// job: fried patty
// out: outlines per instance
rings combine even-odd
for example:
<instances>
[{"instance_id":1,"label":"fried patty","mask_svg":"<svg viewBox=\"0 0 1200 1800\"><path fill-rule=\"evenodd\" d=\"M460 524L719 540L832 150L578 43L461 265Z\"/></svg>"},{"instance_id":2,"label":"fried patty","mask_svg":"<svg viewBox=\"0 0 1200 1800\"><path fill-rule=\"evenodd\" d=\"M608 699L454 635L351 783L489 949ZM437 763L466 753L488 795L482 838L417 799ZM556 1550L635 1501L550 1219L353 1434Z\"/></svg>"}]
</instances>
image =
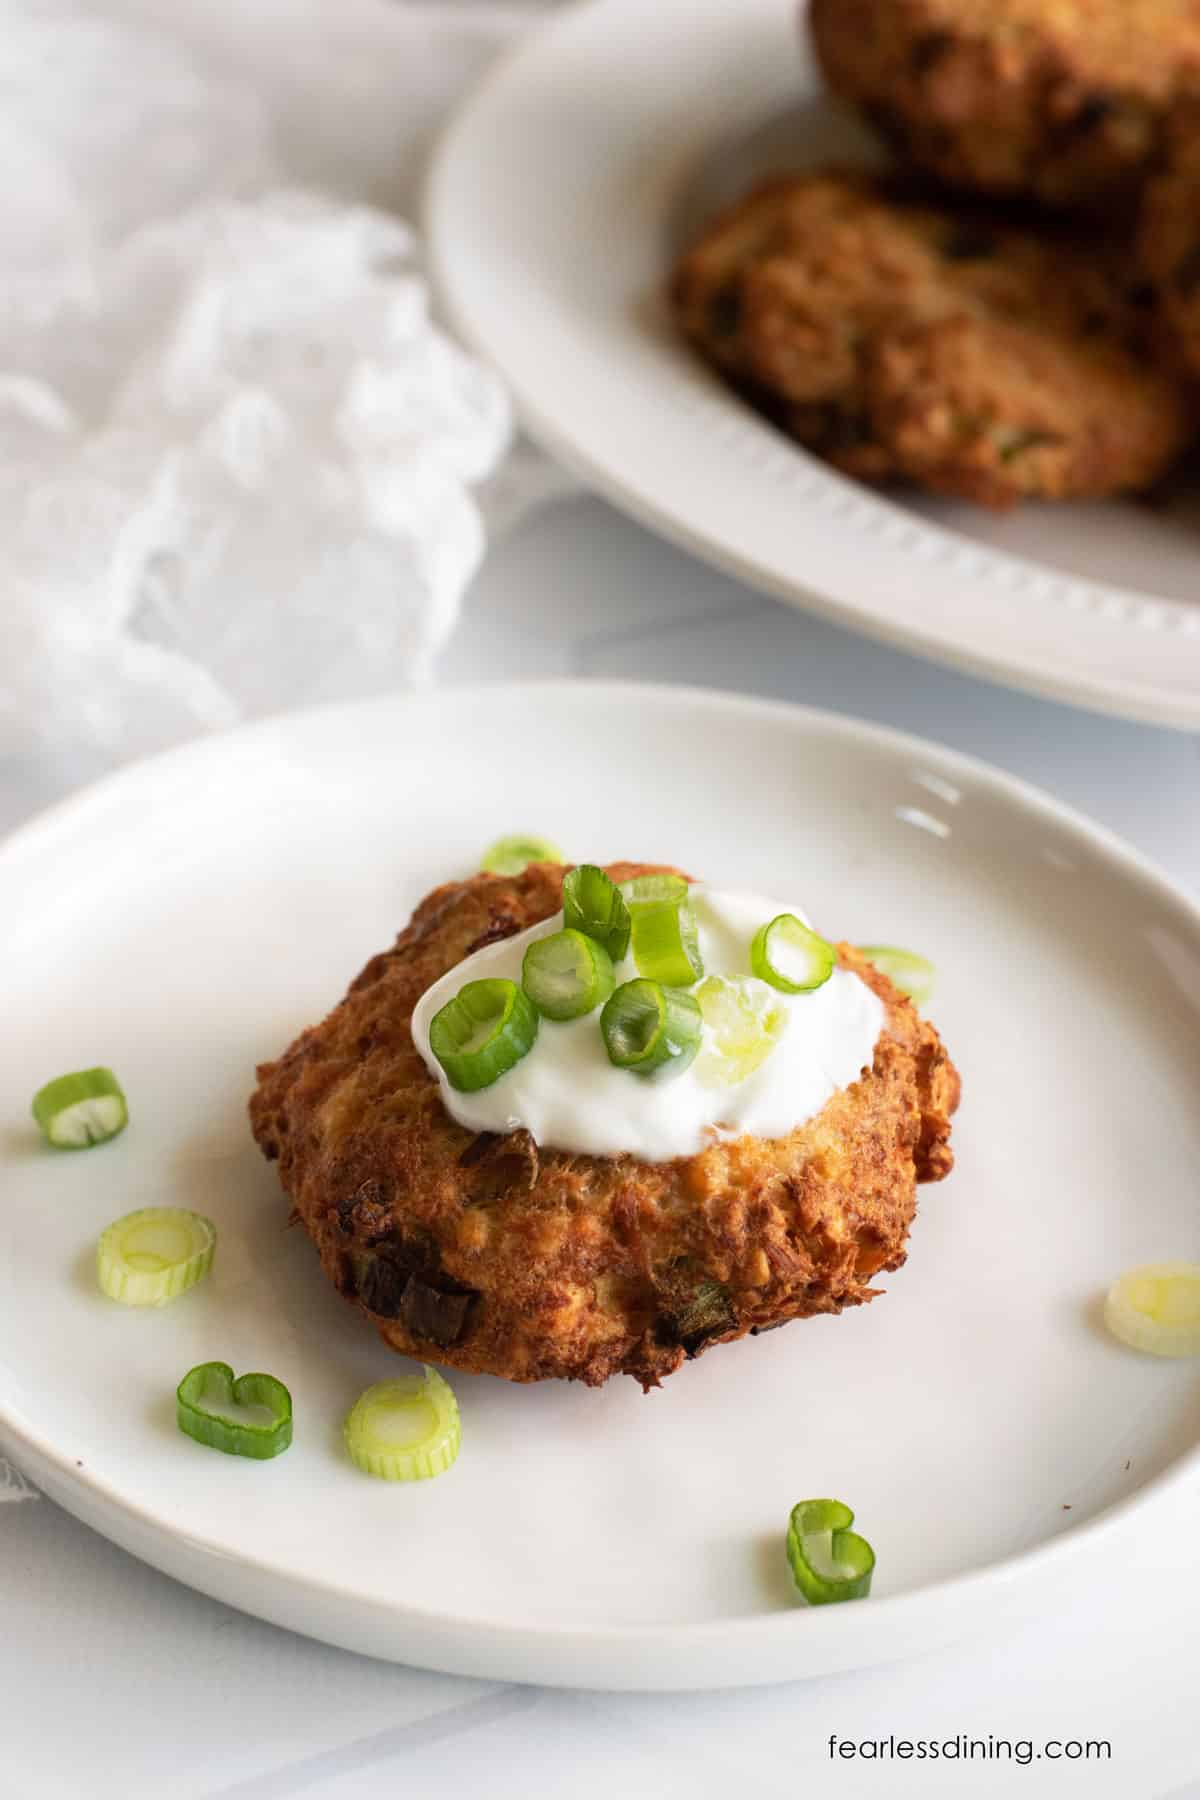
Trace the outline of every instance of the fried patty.
<instances>
[{"instance_id":1,"label":"fried patty","mask_svg":"<svg viewBox=\"0 0 1200 1800\"><path fill-rule=\"evenodd\" d=\"M1157 157L1167 116L1175 96L1200 78L1200 0L812 0L811 25L818 56L833 89L862 108L905 157L947 182L995 195L1031 195L1045 204L1112 211L1131 204Z\"/></svg>"},{"instance_id":2,"label":"fried patty","mask_svg":"<svg viewBox=\"0 0 1200 1800\"><path fill-rule=\"evenodd\" d=\"M805 445L850 474L869 480L910 479L929 489L1003 508L1023 498L1066 500L1146 488L1159 478L1191 437L1194 404L1172 368L1160 366L1157 317L1119 250L922 203L869 175L832 171L770 179L716 219L677 265L671 289L681 331L749 398Z\"/></svg>"},{"instance_id":3,"label":"fried patty","mask_svg":"<svg viewBox=\"0 0 1200 1800\"><path fill-rule=\"evenodd\" d=\"M1200 98L1180 104L1169 131L1163 169L1147 186L1139 230L1138 255L1158 294L1165 317L1192 372L1200 374Z\"/></svg>"},{"instance_id":4,"label":"fried patty","mask_svg":"<svg viewBox=\"0 0 1200 1800\"><path fill-rule=\"evenodd\" d=\"M634 1376L648 1390L710 1345L870 1300L872 1277L903 1264L918 1182L940 1180L953 1166L948 1139L960 1081L936 1033L886 978L845 945L838 957L881 997L887 1013L871 1067L804 1126L777 1141L740 1137L688 1158L659 1163L569 1154L535 1143L527 1131L477 1135L453 1122L410 1035L411 1014L422 992L472 951L544 920L560 909L564 866L540 863L514 878L484 874L439 888L424 900L392 949L372 959L328 1018L263 1067L250 1106L252 1128L333 1282L398 1352L523 1383L557 1376L599 1385L618 1372ZM616 882L649 871L645 865L618 864L608 870Z\"/></svg>"}]
</instances>

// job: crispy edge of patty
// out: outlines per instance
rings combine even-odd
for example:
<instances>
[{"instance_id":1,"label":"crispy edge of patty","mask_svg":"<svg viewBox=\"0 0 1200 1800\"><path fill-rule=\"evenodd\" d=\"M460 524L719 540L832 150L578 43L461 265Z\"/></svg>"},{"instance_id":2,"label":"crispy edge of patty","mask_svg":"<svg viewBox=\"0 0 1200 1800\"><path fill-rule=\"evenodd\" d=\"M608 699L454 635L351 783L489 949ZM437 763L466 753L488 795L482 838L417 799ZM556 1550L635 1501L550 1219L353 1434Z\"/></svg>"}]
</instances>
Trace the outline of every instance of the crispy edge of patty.
<instances>
[{"instance_id":1,"label":"crispy edge of patty","mask_svg":"<svg viewBox=\"0 0 1200 1800\"><path fill-rule=\"evenodd\" d=\"M1000 509L1029 497L1053 500L1094 497L1151 486L1194 435L1194 398L1169 363L1161 333L1116 250L1034 232L988 216L931 206L866 173L836 169L770 179L718 216L675 266L671 300L682 333L759 409L801 442L847 473L872 481L899 477Z\"/></svg>"},{"instance_id":2,"label":"crispy edge of patty","mask_svg":"<svg viewBox=\"0 0 1200 1800\"><path fill-rule=\"evenodd\" d=\"M1186 0L1063 0L1032 6L1028 0L813 0L809 24L818 59L834 92L858 105L898 151L945 182L990 194L1036 197L1042 204L1113 213L1130 210L1160 151L1164 126L1174 95L1200 80L1200 12Z\"/></svg>"},{"instance_id":3,"label":"crispy edge of patty","mask_svg":"<svg viewBox=\"0 0 1200 1800\"><path fill-rule=\"evenodd\" d=\"M1167 323L1192 374L1200 374L1200 94L1181 103L1173 115L1163 167L1147 186L1138 228L1137 255L1154 287Z\"/></svg>"},{"instance_id":4,"label":"crispy edge of patty","mask_svg":"<svg viewBox=\"0 0 1200 1800\"><path fill-rule=\"evenodd\" d=\"M482 875L440 888L423 901L392 950L372 959L336 1009L273 1062L262 1064L250 1108L252 1127L335 1285L402 1353L519 1382L562 1376L596 1385L623 1371L650 1388L708 1346L871 1299L873 1275L902 1265L918 1181L940 1180L953 1166L948 1137L960 1081L934 1030L880 973L845 945L838 956L879 994L888 1012L871 1067L803 1127L781 1140L738 1139L669 1163L570 1155L540 1148L524 1130L498 1137L466 1131L450 1117L408 1031L413 1006L428 985L480 944L512 935L558 910L565 867L536 864L516 878ZM620 880L654 865L623 864L609 869Z\"/></svg>"}]
</instances>

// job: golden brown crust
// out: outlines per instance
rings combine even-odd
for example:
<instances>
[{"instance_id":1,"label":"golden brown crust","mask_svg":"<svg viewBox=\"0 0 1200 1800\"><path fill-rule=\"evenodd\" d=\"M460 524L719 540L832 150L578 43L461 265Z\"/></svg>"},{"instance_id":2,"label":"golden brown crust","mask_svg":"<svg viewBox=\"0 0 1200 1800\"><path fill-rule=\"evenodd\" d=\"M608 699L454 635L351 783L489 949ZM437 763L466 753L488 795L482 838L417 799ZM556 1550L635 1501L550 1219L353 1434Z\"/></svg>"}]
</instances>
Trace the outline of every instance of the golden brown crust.
<instances>
[{"instance_id":1,"label":"golden brown crust","mask_svg":"<svg viewBox=\"0 0 1200 1800\"><path fill-rule=\"evenodd\" d=\"M1176 108L1170 128L1164 168L1148 185L1140 221L1138 247L1140 260L1156 289L1166 319L1192 372L1200 374L1200 99L1188 99Z\"/></svg>"},{"instance_id":2,"label":"golden brown crust","mask_svg":"<svg viewBox=\"0 0 1200 1800\"><path fill-rule=\"evenodd\" d=\"M409 1033L412 1007L426 988L479 944L522 930L559 909L564 866L540 864L513 878L483 875L439 888L421 903L393 949L371 960L337 1009L274 1062L262 1065L250 1109L253 1130L336 1285L371 1318L392 1348L415 1357L521 1381L563 1376L596 1385L623 1371L650 1388L707 1345L872 1298L871 1277L902 1265L918 1181L940 1180L953 1165L948 1139L960 1081L936 1033L884 977L847 945L838 954L883 1000L888 1014L871 1069L801 1129L778 1141L742 1138L669 1163L570 1155L537 1146L524 1130L502 1137L471 1133L451 1120ZM618 863L609 872L620 881L648 866Z\"/></svg>"},{"instance_id":3,"label":"golden brown crust","mask_svg":"<svg viewBox=\"0 0 1200 1800\"><path fill-rule=\"evenodd\" d=\"M1193 435L1194 400L1165 359L1157 325L1119 250L1060 236L1053 239L993 218L918 203L885 181L860 173L826 171L768 181L715 220L676 268L671 292L680 328L744 393L801 441L847 472L868 480L899 477L999 508L1027 497L1056 500L1098 496L1153 485Z\"/></svg>"},{"instance_id":4,"label":"golden brown crust","mask_svg":"<svg viewBox=\"0 0 1200 1800\"><path fill-rule=\"evenodd\" d=\"M1132 205L1159 152L1166 117L1176 96L1200 79L1200 0L813 0L810 25L825 75L836 92L859 105L907 159L947 182L994 195L1032 195L1046 205L1097 208L1107 217Z\"/></svg>"}]
</instances>

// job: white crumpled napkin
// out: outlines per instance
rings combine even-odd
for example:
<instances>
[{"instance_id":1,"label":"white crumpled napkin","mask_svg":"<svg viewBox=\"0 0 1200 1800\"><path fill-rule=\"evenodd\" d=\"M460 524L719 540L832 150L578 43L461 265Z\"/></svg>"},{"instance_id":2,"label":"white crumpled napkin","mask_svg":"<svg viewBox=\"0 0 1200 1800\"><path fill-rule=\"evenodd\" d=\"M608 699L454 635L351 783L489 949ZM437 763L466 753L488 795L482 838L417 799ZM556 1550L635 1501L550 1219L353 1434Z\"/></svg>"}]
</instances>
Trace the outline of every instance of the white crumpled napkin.
<instances>
[{"instance_id":1,"label":"white crumpled napkin","mask_svg":"<svg viewBox=\"0 0 1200 1800\"><path fill-rule=\"evenodd\" d=\"M284 703L387 687L420 674L455 620L460 595L483 555L483 526L470 488L493 471L510 442L509 406L500 384L431 326L410 231L396 220L307 192L274 187L250 200L202 202L90 259L86 291L60 289L19 372L0 377L0 563L5 573L7 663L0 700L0 749L25 748L31 735L54 748L79 738L134 751L200 726L219 726ZM59 345L87 341L89 367L64 368Z\"/></svg>"},{"instance_id":2,"label":"white crumpled napkin","mask_svg":"<svg viewBox=\"0 0 1200 1800\"><path fill-rule=\"evenodd\" d=\"M0 667L0 754L93 747L113 759L283 705L378 690L425 677L484 551L479 485L495 473L512 439L507 397L493 375L450 343L431 321L417 240L391 209L412 202L423 149L445 105L529 12L481 5L407 6L380 0L256 0L254 8L212 8L197 0L47 0L0 7L0 129L11 200L0 226L0 575L6 596L5 656Z\"/></svg>"},{"instance_id":3,"label":"white crumpled napkin","mask_svg":"<svg viewBox=\"0 0 1200 1800\"><path fill-rule=\"evenodd\" d=\"M4 657L0 660L0 755L83 747L111 760L287 704L389 687L425 676L483 553L487 518L502 523L565 482L527 450L497 476L512 437L508 403L496 379L436 329L411 227L423 153L446 107L543 3L264 0L232 9L197 0L0 0L0 147L7 177L0 232L0 575L5 595ZM36 1496L22 1476L0 1458L0 1503Z\"/></svg>"}]
</instances>

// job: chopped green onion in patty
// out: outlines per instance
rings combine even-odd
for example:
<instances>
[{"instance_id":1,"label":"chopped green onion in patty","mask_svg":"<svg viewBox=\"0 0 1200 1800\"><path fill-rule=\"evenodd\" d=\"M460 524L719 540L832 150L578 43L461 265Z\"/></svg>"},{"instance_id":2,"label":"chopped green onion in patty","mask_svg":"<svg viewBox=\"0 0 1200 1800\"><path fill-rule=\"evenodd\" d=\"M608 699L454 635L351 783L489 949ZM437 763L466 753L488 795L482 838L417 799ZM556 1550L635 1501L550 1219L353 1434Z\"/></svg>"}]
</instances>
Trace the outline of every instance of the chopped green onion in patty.
<instances>
[{"instance_id":1,"label":"chopped green onion in patty","mask_svg":"<svg viewBox=\"0 0 1200 1800\"><path fill-rule=\"evenodd\" d=\"M554 1021L564 1021L583 1016L608 999L615 985L611 958L602 944L575 929L566 929L529 943L523 959L522 986L541 1014Z\"/></svg>"},{"instance_id":2,"label":"chopped green onion in patty","mask_svg":"<svg viewBox=\"0 0 1200 1800\"><path fill-rule=\"evenodd\" d=\"M620 891L630 914L633 953L640 975L675 988L688 988L704 974L697 923L688 899L688 884L677 876L648 874L623 883Z\"/></svg>"},{"instance_id":3,"label":"chopped green onion in patty","mask_svg":"<svg viewBox=\"0 0 1200 1800\"><path fill-rule=\"evenodd\" d=\"M559 847L549 840L535 836L512 835L498 840L485 851L480 866L483 872L512 876L519 874L532 863L543 862L561 863L565 859Z\"/></svg>"},{"instance_id":4,"label":"chopped green onion in patty","mask_svg":"<svg viewBox=\"0 0 1200 1800\"><path fill-rule=\"evenodd\" d=\"M631 930L629 913L620 891L603 870L593 865L584 864L572 869L564 879L562 892L565 927L580 931L604 946L613 962L619 962L628 952Z\"/></svg>"},{"instance_id":5,"label":"chopped green onion in patty","mask_svg":"<svg viewBox=\"0 0 1200 1800\"><path fill-rule=\"evenodd\" d=\"M198 1443L225 1453L259 1460L268 1460L284 1452L292 1443L293 1417L291 1394L284 1384L269 1374L254 1371L235 1379L232 1368L224 1362L211 1362L193 1367L178 1385L176 1416L179 1429Z\"/></svg>"},{"instance_id":6,"label":"chopped green onion in patty","mask_svg":"<svg viewBox=\"0 0 1200 1800\"><path fill-rule=\"evenodd\" d=\"M515 1066L530 1051L538 1032L538 1013L532 1001L514 981L494 978L468 982L432 1019L429 1030L430 1046L453 1088L467 1093L488 1087Z\"/></svg>"},{"instance_id":7,"label":"chopped green onion in patty","mask_svg":"<svg viewBox=\"0 0 1200 1800\"><path fill-rule=\"evenodd\" d=\"M797 1588L810 1605L821 1605L863 1598L869 1593L875 1563L874 1552L865 1539L850 1530L855 1514L839 1500L821 1499L800 1502L791 1510L786 1545L788 1559Z\"/></svg>"},{"instance_id":8,"label":"chopped green onion in patty","mask_svg":"<svg viewBox=\"0 0 1200 1800\"><path fill-rule=\"evenodd\" d=\"M459 1411L453 1390L436 1370L426 1365L422 1373L376 1383L362 1394L345 1421L345 1442L350 1459L365 1473L387 1481L410 1481L434 1478L450 1468L459 1454L461 1435Z\"/></svg>"},{"instance_id":9,"label":"chopped green onion in patty","mask_svg":"<svg viewBox=\"0 0 1200 1800\"><path fill-rule=\"evenodd\" d=\"M605 1005L600 1023L609 1059L616 1066L644 1076L662 1072L680 1073L690 1065L700 1048L703 1020L698 1002L691 995L644 978L630 981L617 988Z\"/></svg>"},{"instance_id":10,"label":"chopped green onion in patty","mask_svg":"<svg viewBox=\"0 0 1200 1800\"><path fill-rule=\"evenodd\" d=\"M750 959L753 973L779 991L791 994L812 993L831 978L836 961L836 953L832 945L822 939L793 914L781 914L758 930L751 944Z\"/></svg>"},{"instance_id":11,"label":"chopped green onion in patty","mask_svg":"<svg viewBox=\"0 0 1200 1800\"><path fill-rule=\"evenodd\" d=\"M909 997L918 1006L924 1005L932 995L936 978L936 967L925 958L915 953L894 946L874 945L859 947L860 953L891 980L894 986Z\"/></svg>"},{"instance_id":12,"label":"chopped green onion in patty","mask_svg":"<svg viewBox=\"0 0 1200 1800\"><path fill-rule=\"evenodd\" d=\"M216 1229L210 1220L196 1213L178 1208L152 1208L133 1211L106 1227L97 1245L97 1274L103 1293L127 1306L160 1306L177 1297L199 1282L211 1269L216 1243Z\"/></svg>"},{"instance_id":13,"label":"chopped green onion in patty","mask_svg":"<svg viewBox=\"0 0 1200 1800\"><path fill-rule=\"evenodd\" d=\"M34 1097L32 1104L33 1116L50 1144L62 1149L85 1149L109 1141L124 1129L128 1121L126 1098L111 1069L100 1067L61 1076L43 1086Z\"/></svg>"}]
</instances>

